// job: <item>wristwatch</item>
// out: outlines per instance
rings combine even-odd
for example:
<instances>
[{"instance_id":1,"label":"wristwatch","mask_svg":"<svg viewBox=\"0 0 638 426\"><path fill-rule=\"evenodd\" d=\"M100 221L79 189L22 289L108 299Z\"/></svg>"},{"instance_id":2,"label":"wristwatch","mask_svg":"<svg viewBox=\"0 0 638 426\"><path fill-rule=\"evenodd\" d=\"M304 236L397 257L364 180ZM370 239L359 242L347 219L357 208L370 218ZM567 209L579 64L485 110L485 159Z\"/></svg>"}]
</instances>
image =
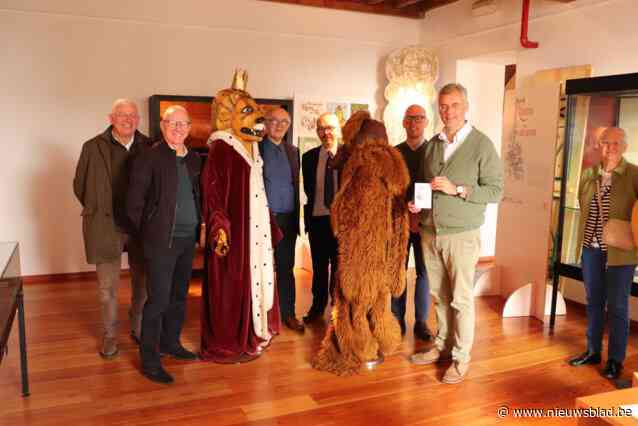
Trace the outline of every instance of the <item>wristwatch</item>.
<instances>
[{"instance_id":1,"label":"wristwatch","mask_svg":"<svg viewBox=\"0 0 638 426\"><path fill-rule=\"evenodd\" d=\"M461 196L464 192L465 191L464 186L460 185L456 186L456 195Z\"/></svg>"}]
</instances>

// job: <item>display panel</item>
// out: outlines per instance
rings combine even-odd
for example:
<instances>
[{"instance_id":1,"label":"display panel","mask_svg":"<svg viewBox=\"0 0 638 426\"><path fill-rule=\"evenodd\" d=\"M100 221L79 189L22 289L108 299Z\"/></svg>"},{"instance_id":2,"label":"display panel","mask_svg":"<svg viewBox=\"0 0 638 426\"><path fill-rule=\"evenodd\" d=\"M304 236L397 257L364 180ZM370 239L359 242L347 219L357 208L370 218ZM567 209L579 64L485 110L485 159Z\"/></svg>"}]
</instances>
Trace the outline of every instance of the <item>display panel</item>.
<instances>
[{"instance_id":1,"label":"display panel","mask_svg":"<svg viewBox=\"0 0 638 426\"><path fill-rule=\"evenodd\" d=\"M566 85L567 103L567 113L565 131L565 145L563 151L563 170L560 180L560 190L558 228L555 238L554 245L557 249L553 257L553 289L550 328L554 327L557 295L559 283L563 277L582 281L582 276L578 230L581 211L581 207L578 202L578 186L583 171L600 163L600 155L597 144L599 136L606 127L613 126L623 128L627 135L628 148L624 156L627 161L638 165L638 73L568 80ZM635 277L631 294L638 297L638 277Z\"/></svg>"}]
</instances>

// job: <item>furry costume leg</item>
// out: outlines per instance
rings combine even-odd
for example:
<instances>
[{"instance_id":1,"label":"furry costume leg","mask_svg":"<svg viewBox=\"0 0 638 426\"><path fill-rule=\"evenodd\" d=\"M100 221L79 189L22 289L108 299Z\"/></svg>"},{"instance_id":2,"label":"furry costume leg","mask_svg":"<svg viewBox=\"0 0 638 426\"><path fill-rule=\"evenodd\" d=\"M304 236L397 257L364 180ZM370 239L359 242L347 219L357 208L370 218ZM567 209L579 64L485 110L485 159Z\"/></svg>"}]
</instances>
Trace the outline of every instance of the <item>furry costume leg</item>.
<instances>
[{"instance_id":1,"label":"furry costume leg","mask_svg":"<svg viewBox=\"0 0 638 426\"><path fill-rule=\"evenodd\" d=\"M345 302L338 286L335 290L336 296L336 302L332 312L333 320L327 331L326 335L321 344L321 348L311 362L312 366L318 370L327 371L337 375L351 375L357 373L362 363L350 348L357 344L353 340L358 340L352 328L351 319L351 306Z\"/></svg>"},{"instance_id":2,"label":"furry costume leg","mask_svg":"<svg viewBox=\"0 0 638 426\"><path fill-rule=\"evenodd\" d=\"M370 321L374 337L378 343L380 351L383 355L388 355L394 353L401 342L401 332L399 324L393 315L387 302L388 296L388 291L383 291L379 296L371 310L371 314Z\"/></svg>"}]
</instances>

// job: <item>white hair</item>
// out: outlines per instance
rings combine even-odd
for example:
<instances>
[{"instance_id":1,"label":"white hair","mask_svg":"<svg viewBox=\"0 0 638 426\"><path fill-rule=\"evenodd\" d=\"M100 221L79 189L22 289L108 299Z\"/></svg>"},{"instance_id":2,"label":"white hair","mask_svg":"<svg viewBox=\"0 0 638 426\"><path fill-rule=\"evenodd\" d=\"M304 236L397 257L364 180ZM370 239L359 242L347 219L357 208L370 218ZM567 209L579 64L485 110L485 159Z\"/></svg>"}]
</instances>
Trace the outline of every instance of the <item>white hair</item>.
<instances>
[{"instance_id":1,"label":"white hair","mask_svg":"<svg viewBox=\"0 0 638 426\"><path fill-rule=\"evenodd\" d=\"M162 116L162 120L167 120L169 116L178 111L183 111L190 119L190 116L186 108L180 105L170 105L164 112Z\"/></svg>"},{"instance_id":2,"label":"white hair","mask_svg":"<svg viewBox=\"0 0 638 426\"><path fill-rule=\"evenodd\" d=\"M601 134L599 138L601 140L610 133L615 132L619 132L622 136L622 141L625 145L626 144L628 143L627 138L627 134L625 130L619 127L611 126L605 129Z\"/></svg>"},{"instance_id":3,"label":"white hair","mask_svg":"<svg viewBox=\"0 0 638 426\"><path fill-rule=\"evenodd\" d=\"M137 104L133 100L125 98L119 98L114 101L112 105L111 112L111 113L115 113L115 112L118 108L122 106L127 105L134 107L137 112L138 109Z\"/></svg>"}]
</instances>

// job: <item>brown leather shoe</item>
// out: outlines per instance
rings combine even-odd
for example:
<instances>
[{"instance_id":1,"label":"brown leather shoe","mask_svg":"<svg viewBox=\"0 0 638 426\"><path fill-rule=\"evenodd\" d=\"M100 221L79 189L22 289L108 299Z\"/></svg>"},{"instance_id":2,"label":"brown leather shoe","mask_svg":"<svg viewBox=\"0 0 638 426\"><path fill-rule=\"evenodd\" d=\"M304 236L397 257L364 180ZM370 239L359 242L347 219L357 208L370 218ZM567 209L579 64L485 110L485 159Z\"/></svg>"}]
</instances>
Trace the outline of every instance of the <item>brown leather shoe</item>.
<instances>
[{"instance_id":1,"label":"brown leather shoe","mask_svg":"<svg viewBox=\"0 0 638 426\"><path fill-rule=\"evenodd\" d=\"M106 359L110 359L115 358L119 353L118 344L116 338L108 337L105 336L103 339L102 347L99 353L102 358Z\"/></svg>"},{"instance_id":2,"label":"brown leather shoe","mask_svg":"<svg viewBox=\"0 0 638 426\"><path fill-rule=\"evenodd\" d=\"M290 317L285 319L283 322L286 327L297 333L302 334L305 332L305 327L296 317L292 316Z\"/></svg>"},{"instance_id":3,"label":"brown leather shoe","mask_svg":"<svg viewBox=\"0 0 638 426\"><path fill-rule=\"evenodd\" d=\"M456 361L455 360L445 373L442 379L442 383L453 384L460 383L464 378L469 370L469 362L463 363Z\"/></svg>"},{"instance_id":4,"label":"brown leather shoe","mask_svg":"<svg viewBox=\"0 0 638 426\"><path fill-rule=\"evenodd\" d=\"M410 356L409 360L412 364L421 365L426 365L436 363L440 360L446 360L451 358L450 352L440 352L435 346L428 351L415 353Z\"/></svg>"}]
</instances>

